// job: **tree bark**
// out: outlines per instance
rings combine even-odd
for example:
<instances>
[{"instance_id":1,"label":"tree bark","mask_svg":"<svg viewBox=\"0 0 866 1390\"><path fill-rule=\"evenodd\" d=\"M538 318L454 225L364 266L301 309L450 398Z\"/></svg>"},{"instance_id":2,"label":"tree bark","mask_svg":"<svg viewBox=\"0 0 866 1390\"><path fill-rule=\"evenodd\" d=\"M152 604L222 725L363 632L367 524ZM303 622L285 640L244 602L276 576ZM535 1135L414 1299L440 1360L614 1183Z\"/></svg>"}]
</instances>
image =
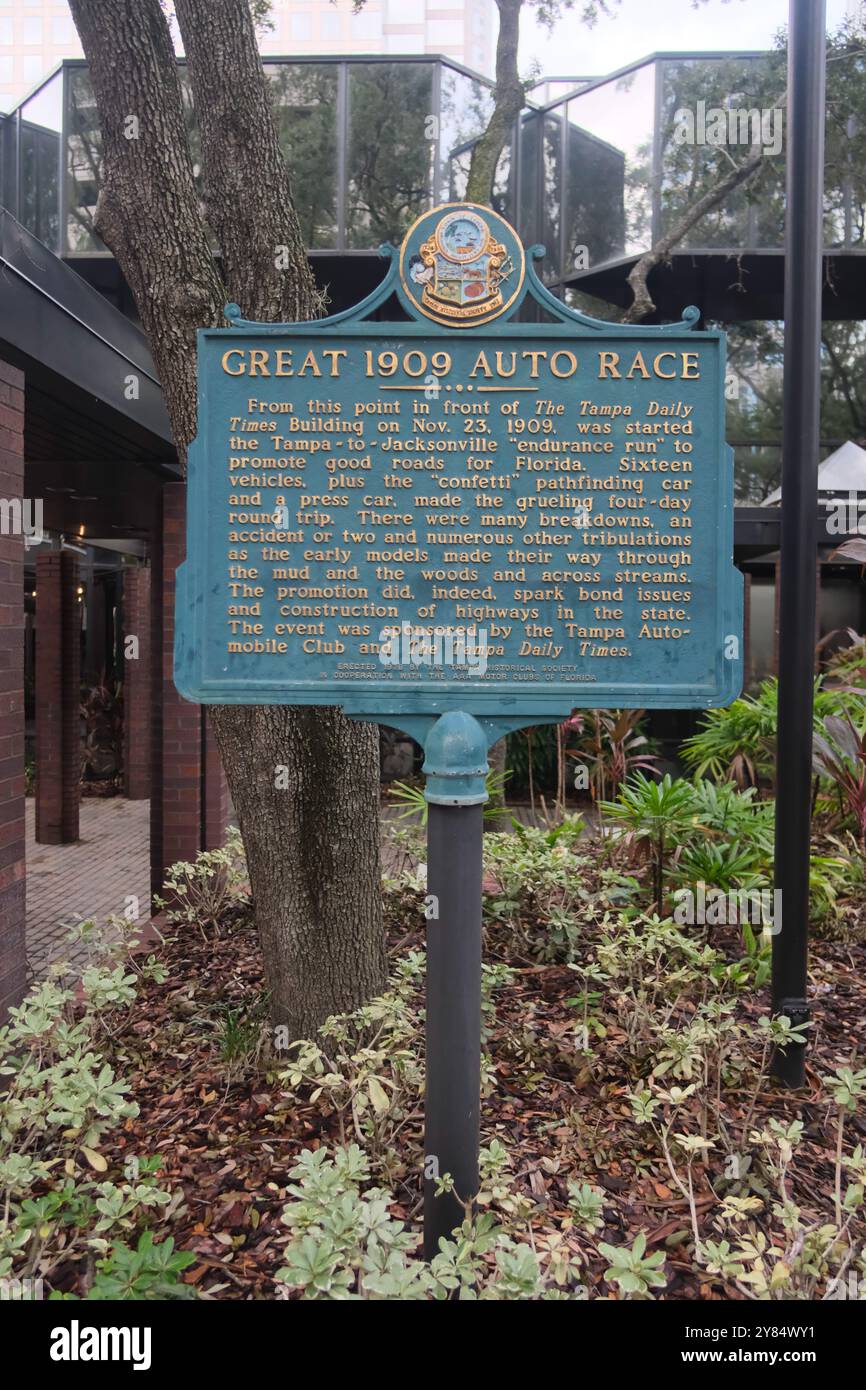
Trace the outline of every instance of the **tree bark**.
<instances>
[{"instance_id":1,"label":"tree bark","mask_svg":"<svg viewBox=\"0 0 866 1390\"><path fill-rule=\"evenodd\" d=\"M175 11L183 40L201 139L206 217L217 239L226 287L247 316L262 321L304 321L321 315L321 300L306 253L292 196L289 172L280 150L266 82L263 76L249 5L240 0L175 0ZM259 80L248 81L246 74L260 73ZM243 80L227 80L237 73Z\"/></svg>"},{"instance_id":2,"label":"tree bark","mask_svg":"<svg viewBox=\"0 0 866 1390\"><path fill-rule=\"evenodd\" d=\"M71 9L90 67L103 135L103 185L97 205L96 230L114 254L132 290L160 377L181 462L196 430L196 328L221 324L225 300L234 298L248 317L298 321L318 316L321 304L303 245L277 140L247 0L183 0L177 5L202 141L206 205L222 252L224 276L214 258L195 185L173 44L159 0L71 0ZM293 1036L309 1035L330 1013L352 1009L383 988L386 976L380 895L378 820L378 743L374 726L352 723L337 709L236 706L212 708L211 715L245 845L274 1023L287 1024Z\"/></svg>"},{"instance_id":3,"label":"tree bark","mask_svg":"<svg viewBox=\"0 0 866 1390\"><path fill-rule=\"evenodd\" d=\"M310 1037L329 1014L351 1010L383 990L386 974L385 944L381 921L381 884L378 862L378 733L375 725L349 722L339 710L261 706L214 710L217 737L245 844L266 976L272 995L272 1021L288 1025L291 1037ZM275 767L286 767L290 792L275 787Z\"/></svg>"},{"instance_id":4,"label":"tree bark","mask_svg":"<svg viewBox=\"0 0 866 1390\"><path fill-rule=\"evenodd\" d=\"M500 156L524 105L525 91L519 78L517 61L519 36L519 23L522 0L496 0L499 13L499 27L496 56L496 82L494 92L494 106L488 126L473 148L465 196L467 201L489 206L492 201L496 170Z\"/></svg>"},{"instance_id":5,"label":"tree bark","mask_svg":"<svg viewBox=\"0 0 866 1390\"><path fill-rule=\"evenodd\" d=\"M510 825L510 817L507 807L507 798L505 778L507 757L507 738L502 737L489 749L488 760L490 771L500 779L491 793L487 808L484 829L489 832L507 830Z\"/></svg>"}]
</instances>

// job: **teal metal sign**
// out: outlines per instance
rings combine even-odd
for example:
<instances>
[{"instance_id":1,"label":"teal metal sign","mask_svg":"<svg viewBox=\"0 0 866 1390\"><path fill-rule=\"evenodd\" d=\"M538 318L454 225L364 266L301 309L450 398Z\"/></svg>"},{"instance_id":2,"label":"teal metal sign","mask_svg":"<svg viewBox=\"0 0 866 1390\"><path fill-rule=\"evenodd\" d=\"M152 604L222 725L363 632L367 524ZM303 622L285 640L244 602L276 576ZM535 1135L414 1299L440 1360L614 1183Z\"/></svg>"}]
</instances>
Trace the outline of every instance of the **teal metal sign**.
<instances>
[{"instance_id":1,"label":"teal metal sign","mask_svg":"<svg viewBox=\"0 0 866 1390\"><path fill-rule=\"evenodd\" d=\"M458 203L427 212L409 231L377 290L352 310L314 323L266 324L242 320L237 306L227 306L228 328L198 332L199 434L190 451L187 560L178 572L175 677L180 693L197 702L341 705L347 713L411 728L449 711L467 712L497 730L564 716L575 707L710 707L731 702L742 685L742 578L733 566L733 462L724 440L725 335L696 329L697 309L672 326L619 327L573 311L545 290L532 265L543 249L524 249L511 227L489 209ZM371 318L394 295L408 318L398 322ZM548 322L513 321L524 302L534 302Z\"/></svg>"}]
</instances>

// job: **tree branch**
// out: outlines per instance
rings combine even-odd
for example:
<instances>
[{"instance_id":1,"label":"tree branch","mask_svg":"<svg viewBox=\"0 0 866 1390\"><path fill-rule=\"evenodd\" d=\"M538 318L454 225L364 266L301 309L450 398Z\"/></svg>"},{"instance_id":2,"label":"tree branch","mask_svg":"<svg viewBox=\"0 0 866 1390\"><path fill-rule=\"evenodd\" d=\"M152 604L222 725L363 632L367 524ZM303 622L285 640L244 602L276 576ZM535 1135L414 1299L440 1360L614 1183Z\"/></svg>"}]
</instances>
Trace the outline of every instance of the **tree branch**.
<instances>
[{"instance_id":1,"label":"tree branch","mask_svg":"<svg viewBox=\"0 0 866 1390\"><path fill-rule=\"evenodd\" d=\"M519 21L522 0L496 0L499 13L499 27L496 56L496 83L494 91L494 106L488 126L473 148L465 196L467 201L489 206L492 201L494 183L497 165L508 138L523 108L526 93L518 72Z\"/></svg>"},{"instance_id":2,"label":"tree branch","mask_svg":"<svg viewBox=\"0 0 866 1390\"><path fill-rule=\"evenodd\" d=\"M656 242L654 246L638 260L626 278L633 295L633 301L622 316L622 323L635 323L641 321L657 308L648 289L647 280L651 271L669 255L671 251L704 216L722 203L727 195L750 180L760 167L764 156L762 144L752 145L749 156L695 202L689 206L668 232Z\"/></svg>"}]
</instances>

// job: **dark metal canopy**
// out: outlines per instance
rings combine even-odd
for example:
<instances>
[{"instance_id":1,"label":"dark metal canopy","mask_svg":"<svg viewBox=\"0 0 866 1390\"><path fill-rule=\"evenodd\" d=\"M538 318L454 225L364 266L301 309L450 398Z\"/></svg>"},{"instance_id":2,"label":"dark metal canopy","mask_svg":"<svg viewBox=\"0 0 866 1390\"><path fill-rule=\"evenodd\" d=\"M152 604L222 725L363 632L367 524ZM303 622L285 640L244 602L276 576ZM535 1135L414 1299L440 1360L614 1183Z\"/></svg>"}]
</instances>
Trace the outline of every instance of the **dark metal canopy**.
<instances>
[{"instance_id":1,"label":"dark metal canopy","mask_svg":"<svg viewBox=\"0 0 866 1390\"><path fill-rule=\"evenodd\" d=\"M0 209L0 293L4 310L0 324L0 355L25 373L25 493L44 502L44 525L53 530L89 535L134 535L147 529L155 499L164 482L180 476L161 390L143 332L2 209Z\"/></svg>"},{"instance_id":2,"label":"dark metal canopy","mask_svg":"<svg viewBox=\"0 0 866 1390\"><path fill-rule=\"evenodd\" d=\"M754 319L780 321L784 318L784 251L774 249L742 251L710 249L676 252L651 272L648 282L661 321L679 318L685 304L700 304L704 319L726 323ZM822 293L822 317L826 320L866 320L866 251L849 249L825 253ZM569 287L623 308L632 301L626 278L640 257L633 254L574 275L566 281Z\"/></svg>"}]
</instances>

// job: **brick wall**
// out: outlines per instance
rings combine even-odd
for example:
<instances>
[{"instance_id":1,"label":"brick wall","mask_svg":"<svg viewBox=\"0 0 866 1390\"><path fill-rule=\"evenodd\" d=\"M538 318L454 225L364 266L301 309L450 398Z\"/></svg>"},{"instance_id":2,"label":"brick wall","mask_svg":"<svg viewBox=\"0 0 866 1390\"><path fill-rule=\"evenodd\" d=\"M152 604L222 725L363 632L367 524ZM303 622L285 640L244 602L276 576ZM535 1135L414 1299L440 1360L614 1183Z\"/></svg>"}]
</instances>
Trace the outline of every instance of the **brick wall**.
<instances>
[{"instance_id":1,"label":"brick wall","mask_svg":"<svg viewBox=\"0 0 866 1390\"><path fill-rule=\"evenodd\" d=\"M150 795L151 769L151 752L150 587L150 570L144 567L126 568L123 574L124 698L124 791L127 799L147 799ZM137 657L128 657L126 639L130 636L137 638Z\"/></svg>"},{"instance_id":2,"label":"brick wall","mask_svg":"<svg viewBox=\"0 0 866 1390\"><path fill-rule=\"evenodd\" d=\"M181 698L173 683L173 656L175 589L175 570L184 558L186 487L181 483L168 485L164 488L160 550L161 571L154 568L152 580L157 631L152 636L155 693L154 720L159 735L154 741L156 762L151 809L152 892L161 892L165 867L179 860L193 861L201 846L202 803L201 708Z\"/></svg>"},{"instance_id":3,"label":"brick wall","mask_svg":"<svg viewBox=\"0 0 866 1390\"><path fill-rule=\"evenodd\" d=\"M81 610L77 595L78 575L77 557L69 551L54 551L36 555L36 651L35 674L36 738L36 841L56 845L78 840L81 762L80 678Z\"/></svg>"},{"instance_id":4,"label":"brick wall","mask_svg":"<svg viewBox=\"0 0 866 1390\"><path fill-rule=\"evenodd\" d=\"M5 1017L7 1008L21 1000L25 980L25 878L23 648L23 537L0 534L0 1021ZM24 464L23 447L24 375L0 360L0 497L9 500L22 495Z\"/></svg>"}]
</instances>

